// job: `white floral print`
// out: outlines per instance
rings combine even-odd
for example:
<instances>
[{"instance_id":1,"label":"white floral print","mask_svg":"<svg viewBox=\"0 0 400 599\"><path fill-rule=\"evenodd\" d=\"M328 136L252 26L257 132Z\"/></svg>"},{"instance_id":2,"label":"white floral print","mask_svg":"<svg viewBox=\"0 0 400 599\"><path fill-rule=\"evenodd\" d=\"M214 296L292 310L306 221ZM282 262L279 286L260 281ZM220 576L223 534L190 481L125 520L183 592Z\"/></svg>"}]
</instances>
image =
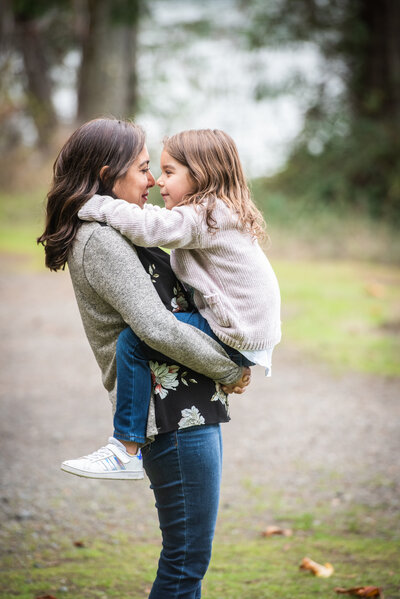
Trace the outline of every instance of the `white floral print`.
<instances>
[{"instance_id":1,"label":"white floral print","mask_svg":"<svg viewBox=\"0 0 400 599\"><path fill-rule=\"evenodd\" d=\"M154 390L154 393L158 394L163 399L167 396L170 390L174 390L178 387L179 383L177 379L178 376L179 366L175 365L160 364L157 362L150 361L149 363Z\"/></svg>"},{"instance_id":2,"label":"white floral print","mask_svg":"<svg viewBox=\"0 0 400 599\"><path fill-rule=\"evenodd\" d=\"M156 267L153 263L152 265L149 265L148 269L150 276L152 282L155 283L158 281L155 279L159 278L159 274L155 272Z\"/></svg>"},{"instance_id":3,"label":"white floral print","mask_svg":"<svg viewBox=\"0 0 400 599\"><path fill-rule=\"evenodd\" d=\"M216 390L212 397L211 396L211 401L219 401L226 407L227 411L229 407L228 396L222 389L220 383L216 382L215 384Z\"/></svg>"},{"instance_id":4,"label":"white floral print","mask_svg":"<svg viewBox=\"0 0 400 599\"><path fill-rule=\"evenodd\" d=\"M180 375L181 377L181 381L185 386L189 386L189 383L194 383L197 384L197 382L195 379L191 378L187 379L190 381L188 382L186 379L188 372L186 371Z\"/></svg>"},{"instance_id":5,"label":"white floral print","mask_svg":"<svg viewBox=\"0 0 400 599\"><path fill-rule=\"evenodd\" d=\"M199 409L192 405L191 409L187 408L181 411L182 417L178 424L179 429L185 428L193 426L205 424L205 418L200 414Z\"/></svg>"},{"instance_id":6,"label":"white floral print","mask_svg":"<svg viewBox=\"0 0 400 599\"><path fill-rule=\"evenodd\" d=\"M186 298L184 293L178 281L177 281L173 289L174 296L171 300L171 305L173 309L172 312L180 312L188 310L189 305Z\"/></svg>"}]
</instances>

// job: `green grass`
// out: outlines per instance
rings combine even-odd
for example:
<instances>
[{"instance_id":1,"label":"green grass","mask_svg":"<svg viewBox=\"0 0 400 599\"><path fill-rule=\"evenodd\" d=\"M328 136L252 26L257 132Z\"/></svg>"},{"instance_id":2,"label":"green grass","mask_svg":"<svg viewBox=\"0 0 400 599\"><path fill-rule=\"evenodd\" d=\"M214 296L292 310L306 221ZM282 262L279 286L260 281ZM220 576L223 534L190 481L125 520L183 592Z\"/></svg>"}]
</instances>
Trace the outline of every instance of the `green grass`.
<instances>
[{"instance_id":1,"label":"green grass","mask_svg":"<svg viewBox=\"0 0 400 599\"><path fill-rule=\"evenodd\" d=\"M327 360L337 371L348 370L392 376L400 376L400 364L398 358L400 354L400 269L388 266L364 263L300 261L295 260L274 262L281 287L283 311L283 342L293 343L310 355Z\"/></svg>"},{"instance_id":2,"label":"green grass","mask_svg":"<svg viewBox=\"0 0 400 599\"><path fill-rule=\"evenodd\" d=\"M17 269L36 270L44 266L44 254L42 246L37 246L36 239L42 232L44 227L44 207L46 191L42 190L35 190L30 193L14 193L0 194L0 254Z\"/></svg>"},{"instance_id":3,"label":"green grass","mask_svg":"<svg viewBox=\"0 0 400 599\"><path fill-rule=\"evenodd\" d=\"M348 587L368 584L382 586L388 598L400 598L400 541L380 537L368 538L353 534L337 535L333 532L306 533L296 530L291 538L282 537L215 540L213 558L203 586L203 596L209 599L293 599L308 599L312 597L334 597L334 587L339 586ZM77 548L67 541L52 543L50 538L47 548L45 542L26 538L29 549L28 553L12 552L3 560L0 598L9 599L14 596L26 599L48 594L67 599L115 598L122 599L146 598L155 575L159 549L158 543L137 543L132 538L116 536L108 542L93 540L87 541L84 548ZM299 570L299 563L305 555L321 563L331 562L336 570L331 578L321 579Z\"/></svg>"}]
</instances>

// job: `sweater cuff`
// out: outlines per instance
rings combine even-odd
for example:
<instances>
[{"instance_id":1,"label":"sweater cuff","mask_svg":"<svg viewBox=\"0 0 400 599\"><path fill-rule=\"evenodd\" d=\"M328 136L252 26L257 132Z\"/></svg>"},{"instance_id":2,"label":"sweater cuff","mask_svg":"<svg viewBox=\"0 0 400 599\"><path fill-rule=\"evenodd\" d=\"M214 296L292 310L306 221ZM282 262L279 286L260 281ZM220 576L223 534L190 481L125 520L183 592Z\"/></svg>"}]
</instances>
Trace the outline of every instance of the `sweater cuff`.
<instances>
[{"instance_id":1,"label":"sweater cuff","mask_svg":"<svg viewBox=\"0 0 400 599\"><path fill-rule=\"evenodd\" d=\"M224 385L228 385L233 383L237 381L241 378L243 372L243 368L240 366L235 366L230 372L228 375L223 378L219 379L218 382Z\"/></svg>"}]
</instances>

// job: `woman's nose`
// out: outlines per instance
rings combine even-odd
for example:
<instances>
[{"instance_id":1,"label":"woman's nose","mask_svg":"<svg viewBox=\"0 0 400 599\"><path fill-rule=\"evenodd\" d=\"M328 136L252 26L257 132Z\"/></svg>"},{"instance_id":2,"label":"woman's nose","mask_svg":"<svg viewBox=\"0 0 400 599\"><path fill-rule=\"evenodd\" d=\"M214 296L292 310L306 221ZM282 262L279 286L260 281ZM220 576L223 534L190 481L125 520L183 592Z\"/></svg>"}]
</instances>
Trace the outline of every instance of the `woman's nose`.
<instances>
[{"instance_id":1,"label":"woman's nose","mask_svg":"<svg viewBox=\"0 0 400 599\"><path fill-rule=\"evenodd\" d=\"M155 184L155 179L151 171L148 171L148 187L153 187Z\"/></svg>"}]
</instances>

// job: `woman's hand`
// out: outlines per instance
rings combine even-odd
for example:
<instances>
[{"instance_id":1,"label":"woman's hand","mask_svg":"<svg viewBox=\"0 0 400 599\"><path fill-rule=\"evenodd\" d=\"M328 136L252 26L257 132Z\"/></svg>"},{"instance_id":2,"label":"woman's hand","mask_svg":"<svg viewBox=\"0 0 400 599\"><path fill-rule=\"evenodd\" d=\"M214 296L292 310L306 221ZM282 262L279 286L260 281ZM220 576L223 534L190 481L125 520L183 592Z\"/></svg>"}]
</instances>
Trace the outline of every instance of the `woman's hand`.
<instances>
[{"instance_id":1,"label":"woman's hand","mask_svg":"<svg viewBox=\"0 0 400 599\"><path fill-rule=\"evenodd\" d=\"M221 385L222 390L226 393L229 394L233 393L240 394L244 393L251 380L251 371L249 367L244 367L241 378L235 382L229 385Z\"/></svg>"}]
</instances>

